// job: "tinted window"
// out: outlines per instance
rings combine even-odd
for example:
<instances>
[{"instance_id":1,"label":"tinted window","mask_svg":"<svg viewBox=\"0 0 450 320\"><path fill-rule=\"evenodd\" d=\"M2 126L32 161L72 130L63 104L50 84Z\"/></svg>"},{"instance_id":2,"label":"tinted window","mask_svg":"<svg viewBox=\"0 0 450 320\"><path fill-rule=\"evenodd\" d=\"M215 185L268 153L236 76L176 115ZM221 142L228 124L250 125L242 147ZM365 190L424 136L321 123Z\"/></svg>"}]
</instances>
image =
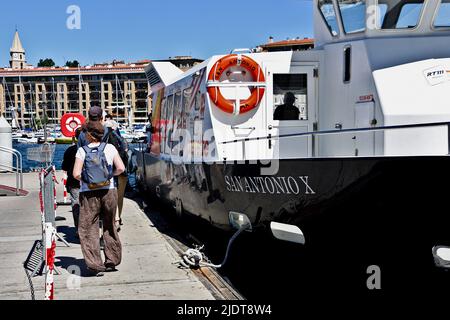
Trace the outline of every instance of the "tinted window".
<instances>
[{"instance_id":1,"label":"tinted window","mask_svg":"<svg viewBox=\"0 0 450 320\"><path fill-rule=\"evenodd\" d=\"M383 29L402 29L413 28L417 26L419 22L422 11L423 5L423 1L416 1L412 2L409 0L379 0L380 16L380 23L379 27Z\"/></svg>"},{"instance_id":2,"label":"tinted window","mask_svg":"<svg viewBox=\"0 0 450 320\"><path fill-rule=\"evenodd\" d=\"M434 24L435 27L450 27L450 0L445 0L447 1L442 1L439 7L437 15Z\"/></svg>"},{"instance_id":3,"label":"tinted window","mask_svg":"<svg viewBox=\"0 0 450 320\"><path fill-rule=\"evenodd\" d=\"M339 30L336 18L336 15L333 4L331 0L319 0L318 3L323 16L324 17L329 29L333 36L335 36L339 34Z\"/></svg>"},{"instance_id":4,"label":"tinted window","mask_svg":"<svg viewBox=\"0 0 450 320\"><path fill-rule=\"evenodd\" d=\"M422 9L423 4L413 3L409 3L411 4L405 4L402 8L398 21L396 25L396 28L413 28L417 26L419 21Z\"/></svg>"},{"instance_id":5,"label":"tinted window","mask_svg":"<svg viewBox=\"0 0 450 320\"><path fill-rule=\"evenodd\" d=\"M274 90L273 94L274 98L274 120L280 121L291 120L308 120L307 99L307 74L274 74Z\"/></svg>"},{"instance_id":6,"label":"tinted window","mask_svg":"<svg viewBox=\"0 0 450 320\"><path fill-rule=\"evenodd\" d=\"M364 0L360 1L339 0L339 6L344 27L345 33L353 33L360 32L365 30L366 22L366 4Z\"/></svg>"}]
</instances>

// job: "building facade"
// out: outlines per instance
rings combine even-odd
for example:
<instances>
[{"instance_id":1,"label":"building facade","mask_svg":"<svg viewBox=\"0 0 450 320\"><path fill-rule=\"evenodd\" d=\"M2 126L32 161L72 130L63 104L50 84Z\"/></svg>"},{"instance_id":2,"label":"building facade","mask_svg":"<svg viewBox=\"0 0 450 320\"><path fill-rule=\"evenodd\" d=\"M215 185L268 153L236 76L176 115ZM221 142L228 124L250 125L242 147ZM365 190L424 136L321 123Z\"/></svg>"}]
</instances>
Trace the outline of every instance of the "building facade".
<instances>
[{"instance_id":1,"label":"building facade","mask_svg":"<svg viewBox=\"0 0 450 320\"><path fill-rule=\"evenodd\" d=\"M104 111L110 114L121 124L132 126L146 123L148 115L151 111L150 88L145 75L145 68L151 60L146 60L133 63L126 63L122 61L75 68L61 67L43 68L30 66L26 62L25 51L20 40L19 33L16 31L10 53L11 59L9 68L0 68L0 112L14 127L27 128L37 128L44 122L51 124L59 124L61 117L66 113L80 113L87 117L90 106L97 105L102 107ZM177 57L174 62L183 64L186 70L201 60L188 57Z\"/></svg>"},{"instance_id":2,"label":"building facade","mask_svg":"<svg viewBox=\"0 0 450 320\"><path fill-rule=\"evenodd\" d=\"M132 125L145 123L152 104L149 95L149 86L145 77L144 68L147 63L71 68L38 68L17 70L13 69L0 69L0 113L15 126L32 128L44 120L51 124L57 124L65 113L80 113L87 116L90 106L97 105L102 107L105 112L112 114L119 123Z\"/></svg>"}]
</instances>

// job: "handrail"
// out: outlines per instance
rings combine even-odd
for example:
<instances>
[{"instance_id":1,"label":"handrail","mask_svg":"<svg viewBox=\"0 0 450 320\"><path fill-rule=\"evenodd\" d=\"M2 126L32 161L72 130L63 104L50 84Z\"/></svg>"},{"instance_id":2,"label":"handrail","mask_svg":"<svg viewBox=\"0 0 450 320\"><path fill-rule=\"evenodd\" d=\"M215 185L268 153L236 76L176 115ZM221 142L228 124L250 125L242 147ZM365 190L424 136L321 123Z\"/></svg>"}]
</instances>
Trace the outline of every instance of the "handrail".
<instances>
[{"instance_id":1,"label":"handrail","mask_svg":"<svg viewBox=\"0 0 450 320\"><path fill-rule=\"evenodd\" d=\"M7 170L12 172L16 171L16 195L19 196L21 192L19 191L23 189L23 158L21 153L17 150L10 148L2 146L0 146L0 152L4 152L13 155L16 161L16 166L10 166L2 164L0 164L0 166L5 168L9 168L11 169Z\"/></svg>"},{"instance_id":2,"label":"handrail","mask_svg":"<svg viewBox=\"0 0 450 320\"><path fill-rule=\"evenodd\" d=\"M450 137L450 122L437 122L433 123L414 124L402 125L384 126L378 127L356 128L346 129L317 131L309 132L288 134L275 136L270 135L266 136L232 140L219 143L221 144L229 144L233 143L253 141L262 140L268 140L284 138L306 136L316 136L334 134L344 133L359 132L373 132L394 129L419 128L429 127L444 126L444 125L449 127L449 139Z\"/></svg>"}]
</instances>

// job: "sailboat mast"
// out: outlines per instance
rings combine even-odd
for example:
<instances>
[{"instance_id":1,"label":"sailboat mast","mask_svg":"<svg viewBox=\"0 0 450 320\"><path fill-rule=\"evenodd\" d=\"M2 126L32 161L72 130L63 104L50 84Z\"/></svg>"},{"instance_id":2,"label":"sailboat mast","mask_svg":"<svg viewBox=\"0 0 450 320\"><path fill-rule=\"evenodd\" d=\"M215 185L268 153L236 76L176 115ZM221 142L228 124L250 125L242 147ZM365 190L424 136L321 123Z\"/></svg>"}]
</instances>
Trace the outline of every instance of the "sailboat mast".
<instances>
[{"instance_id":1,"label":"sailboat mast","mask_svg":"<svg viewBox=\"0 0 450 320\"><path fill-rule=\"evenodd\" d=\"M25 102L20 99L21 103L20 104L21 111L20 109L21 118L20 116L21 124L21 128L19 129L24 129L25 127L24 113L24 109L22 105ZM22 82L20 74L19 75L19 83L21 96L23 94L22 87Z\"/></svg>"},{"instance_id":2,"label":"sailboat mast","mask_svg":"<svg viewBox=\"0 0 450 320\"><path fill-rule=\"evenodd\" d=\"M30 127L34 130L36 130L35 125L33 114L32 99L33 99L32 92L32 87L31 82L28 82L29 86L29 111L30 123Z\"/></svg>"}]
</instances>

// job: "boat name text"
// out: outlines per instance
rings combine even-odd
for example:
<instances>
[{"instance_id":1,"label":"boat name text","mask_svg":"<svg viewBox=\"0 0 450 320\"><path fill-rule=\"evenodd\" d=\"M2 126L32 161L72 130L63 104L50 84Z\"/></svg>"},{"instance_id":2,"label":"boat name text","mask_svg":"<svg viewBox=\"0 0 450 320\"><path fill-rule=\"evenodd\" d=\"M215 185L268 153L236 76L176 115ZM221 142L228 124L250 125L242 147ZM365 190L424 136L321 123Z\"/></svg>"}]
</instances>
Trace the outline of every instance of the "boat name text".
<instances>
[{"instance_id":1,"label":"boat name text","mask_svg":"<svg viewBox=\"0 0 450 320\"><path fill-rule=\"evenodd\" d=\"M256 193L269 194L288 194L300 195L298 194L313 195L317 193L310 187L309 176L300 176L296 177L292 176L286 177L250 177L230 176L226 175L225 178L226 187L229 192Z\"/></svg>"}]
</instances>

